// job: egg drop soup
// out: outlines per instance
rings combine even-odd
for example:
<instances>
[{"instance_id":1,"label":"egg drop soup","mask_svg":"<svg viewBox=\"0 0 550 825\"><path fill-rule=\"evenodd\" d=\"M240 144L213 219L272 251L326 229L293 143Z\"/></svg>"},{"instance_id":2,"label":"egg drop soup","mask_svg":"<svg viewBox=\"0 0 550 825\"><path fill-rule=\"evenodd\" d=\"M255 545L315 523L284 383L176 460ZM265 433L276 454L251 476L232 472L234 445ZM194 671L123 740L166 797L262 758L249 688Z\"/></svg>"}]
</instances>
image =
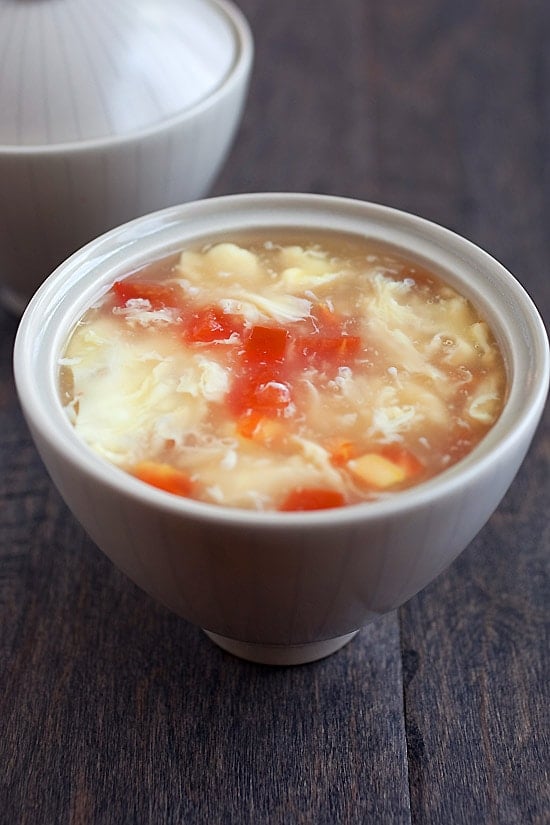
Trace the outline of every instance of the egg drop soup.
<instances>
[{"instance_id":1,"label":"egg drop soup","mask_svg":"<svg viewBox=\"0 0 550 825\"><path fill-rule=\"evenodd\" d=\"M261 510L297 511L336 507L393 496L444 471L469 453L497 420L505 400L506 378L503 360L490 329L471 303L429 270L389 248L360 237L318 233L313 236L286 232L240 237L190 248L121 279L84 315L73 330L60 363L60 389L65 410L78 435L99 455L146 483L178 495L218 505Z\"/></svg>"}]
</instances>

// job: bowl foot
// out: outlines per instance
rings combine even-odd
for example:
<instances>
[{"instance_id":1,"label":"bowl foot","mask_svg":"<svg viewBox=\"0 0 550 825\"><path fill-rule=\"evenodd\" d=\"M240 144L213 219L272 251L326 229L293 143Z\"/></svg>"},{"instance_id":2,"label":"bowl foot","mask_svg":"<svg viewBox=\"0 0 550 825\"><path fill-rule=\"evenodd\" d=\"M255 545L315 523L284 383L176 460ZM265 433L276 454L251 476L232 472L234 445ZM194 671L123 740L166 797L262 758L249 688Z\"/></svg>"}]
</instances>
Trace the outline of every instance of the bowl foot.
<instances>
[{"instance_id":1,"label":"bowl foot","mask_svg":"<svg viewBox=\"0 0 550 825\"><path fill-rule=\"evenodd\" d=\"M346 645L359 631L354 631L348 634L322 641L295 645L282 645L249 643L236 640L205 630L206 635L216 644L227 652L246 660L262 664L283 666L304 664L318 660L330 655Z\"/></svg>"}]
</instances>

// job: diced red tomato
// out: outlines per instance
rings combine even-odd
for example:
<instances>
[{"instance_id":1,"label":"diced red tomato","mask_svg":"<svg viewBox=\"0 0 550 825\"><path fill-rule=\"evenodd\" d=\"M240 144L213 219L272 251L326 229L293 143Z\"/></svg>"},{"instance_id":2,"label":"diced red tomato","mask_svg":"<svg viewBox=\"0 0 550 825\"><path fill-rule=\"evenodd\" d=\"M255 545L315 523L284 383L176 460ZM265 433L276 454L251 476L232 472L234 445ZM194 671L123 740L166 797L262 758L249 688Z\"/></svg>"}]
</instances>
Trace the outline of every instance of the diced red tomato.
<instances>
[{"instance_id":1,"label":"diced red tomato","mask_svg":"<svg viewBox=\"0 0 550 825\"><path fill-rule=\"evenodd\" d=\"M254 326L245 342L243 350L240 354L240 363L235 367L233 384L227 399L230 409L237 418L249 419L248 424L252 425L252 417L277 417L292 403L292 388L287 376L288 371L285 362L288 334L284 328ZM247 424L241 423L247 429Z\"/></svg>"},{"instance_id":2,"label":"diced red tomato","mask_svg":"<svg viewBox=\"0 0 550 825\"><path fill-rule=\"evenodd\" d=\"M287 382L278 380L278 377L263 373L258 374L246 374L236 381L228 397L228 402L233 414L239 416L254 413L266 416L276 416L286 409L292 400L291 386Z\"/></svg>"},{"instance_id":3,"label":"diced red tomato","mask_svg":"<svg viewBox=\"0 0 550 825\"><path fill-rule=\"evenodd\" d=\"M303 511L327 509L343 506L345 502L344 496L339 492L335 490L319 488L296 488L287 497L279 509L282 511Z\"/></svg>"},{"instance_id":4,"label":"diced red tomato","mask_svg":"<svg viewBox=\"0 0 550 825\"><path fill-rule=\"evenodd\" d=\"M192 483L187 474L169 464L151 461L144 461L135 466L132 473L140 480L153 486L179 496L189 496L192 489Z\"/></svg>"},{"instance_id":5,"label":"diced red tomato","mask_svg":"<svg viewBox=\"0 0 550 825\"><path fill-rule=\"evenodd\" d=\"M256 385L253 392L253 396L255 401L255 409L268 411L275 410L281 410L287 407L291 401L291 395L290 386L284 382L273 380Z\"/></svg>"},{"instance_id":6,"label":"diced red tomato","mask_svg":"<svg viewBox=\"0 0 550 825\"><path fill-rule=\"evenodd\" d=\"M112 289L118 306L124 306L129 300L136 299L148 300L150 302L152 309L156 310L168 307L178 307L182 304L181 293L178 287L160 284L162 283L126 279L126 280L115 282Z\"/></svg>"},{"instance_id":7,"label":"diced red tomato","mask_svg":"<svg viewBox=\"0 0 550 825\"><path fill-rule=\"evenodd\" d=\"M245 344L244 357L244 361L264 364L268 364L282 361L285 356L288 338L288 334L286 330L282 328L258 326L254 326Z\"/></svg>"},{"instance_id":8,"label":"diced red tomato","mask_svg":"<svg viewBox=\"0 0 550 825\"><path fill-rule=\"evenodd\" d=\"M351 363L361 350L361 339L357 336L323 337L316 335L296 338L296 347L298 356L306 362L312 362L317 366L321 364L338 367Z\"/></svg>"},{"instance_id":9,"label":"diced red tomato","mask_svg":"<svg viewBox=\"0 0 550 825\"><path fill-rule=\"evenodd\" d=\"M424 466L420 460L410 451L398 444L388 444L380 450L381 455L403 469L406 473L407 477L415 475L421 471Z\"/></svg>"},{"instance_id":10,"label":"diced red tomato","mask_svg":"<svg viewBox=\"0 0 550 825\"><path fill-rule=\"evenodd\" d=\"M243 323L234 316L226 314L219 308L214 306L208 306L194 312L186 322L184 336L189 342L202 343L210 343L217 340L227 340L235 332L241 332Z\"/></svg>"}]
</instances>

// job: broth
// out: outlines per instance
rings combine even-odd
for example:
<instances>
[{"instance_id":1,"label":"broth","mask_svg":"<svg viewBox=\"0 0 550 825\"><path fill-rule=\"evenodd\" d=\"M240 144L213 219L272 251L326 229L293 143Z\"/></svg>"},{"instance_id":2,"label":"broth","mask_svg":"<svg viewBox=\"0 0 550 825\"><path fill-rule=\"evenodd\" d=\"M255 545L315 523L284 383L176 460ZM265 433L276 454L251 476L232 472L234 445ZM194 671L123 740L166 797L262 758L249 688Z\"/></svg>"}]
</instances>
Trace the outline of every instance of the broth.
<instances>
[{"instance_id":1,"label":"broth","mask_svg":"<svg viewBox=\"0 0 550 825\"><path fill-rule=\"evenodd\" d=\"M70 336L60 366L60 388L65 409L78 434L93 450L141 480L176 494L226 506L272 510L305 510L347 505L391 495L443 472L472 450L497 420L505 401L506 377L502 356L490 329L471 303L424 266L370 239L331 233L272 232L221 239L190 248L150 265L114 284L97 305L86 312Z\"/></svg>"}]
</instances>

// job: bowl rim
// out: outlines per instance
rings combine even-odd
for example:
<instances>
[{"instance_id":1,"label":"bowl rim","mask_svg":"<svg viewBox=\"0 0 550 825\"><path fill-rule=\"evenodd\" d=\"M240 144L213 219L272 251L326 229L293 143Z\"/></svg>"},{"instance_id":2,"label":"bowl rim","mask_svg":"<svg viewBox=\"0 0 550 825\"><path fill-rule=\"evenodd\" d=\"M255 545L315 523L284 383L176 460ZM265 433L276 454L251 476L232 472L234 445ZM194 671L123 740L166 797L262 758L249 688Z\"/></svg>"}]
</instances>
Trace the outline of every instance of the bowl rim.
<instances>
[{"instance_id":1,"label":"bowl rim","mask_svg":"<svg viewBox=\"0 0 550 825\"><path fill-rule=\"evenodd\" d=\"M200 0L216 9L226 21L235 41L235 52L232 65L213 88L194 103L174 114L167 116L152 124L124 133L84 139L49 143L21 144L5 144L0 142L0 157L27 157L36 155L43 156L84 153L96 150L109 149L145 140L163 132L168 131L193 118L214 105L223 97L242 82L246 82L251 68L254 55L254 43L252 31L246 17L239 7L231 0Z\"/></svg>"},{"instance_id":2,"label":"bowl rim","mask_svg":"<svg viewBox=\"0 0 550 825\"><path fill-rule=\"evenodd\" d=\"M459 492L478 476L504 460L505 453L522 445L527 434L534 431L542 413L550 381L550 353L547 334L537 308L524 288L504 266L478 246L454 232L422 217L384 205L345 197L299 193L264 192L222 196L179 205L140 217L107 232L80 249L58 267L45 281L30 301L19 324L14 347L14 376L20 403L29 426L70 465L91 479L141 503L190 520L253 528L288 529L333 526L383 519L390 515L402 514ZM46 352L51 378L57 373L60 348L53 345L57 341L65 341L73 325L89 303L84 298L100 288L92 280L93 269L145 237L138 230L152 226L151 236L162 229L184 224L190 213L227 214L230 225L232 211L240 205L251 207L261 206L274 215L286 205L295 209L311 207L324 211L354 209L402 228L405 233L427 233L429 246L436 251L448 247L466 257L473 256L484 270L491 270L505 281L507 304L521 310L524 334L530 338L536 357L530 382L515 369L513 346L505 357L509 380L508 397L501 416L474 450L447 470L420 484L378 500L323 510L299 512L260 511L208 503L175 496L146 484L99 456L78 437L63 410L57 389L32 379L32 365L36 362L42 337L56 312L63 317ZM81 283L86 286L78 300L66 300L67 293ZM55 416L40 414L45 396L56 410ZM181 245L209 235L196 232L187 235ZM521 416L511 410L512 397L516 406L521 405ZM499 333L508 333L503 319L499 319ZM98 283L104 287L111 282L104 274ZM127 241L126 246L116 246L120 238ZM89 266L81 266L87 258Z\"/></svg>"}]
</instances>

